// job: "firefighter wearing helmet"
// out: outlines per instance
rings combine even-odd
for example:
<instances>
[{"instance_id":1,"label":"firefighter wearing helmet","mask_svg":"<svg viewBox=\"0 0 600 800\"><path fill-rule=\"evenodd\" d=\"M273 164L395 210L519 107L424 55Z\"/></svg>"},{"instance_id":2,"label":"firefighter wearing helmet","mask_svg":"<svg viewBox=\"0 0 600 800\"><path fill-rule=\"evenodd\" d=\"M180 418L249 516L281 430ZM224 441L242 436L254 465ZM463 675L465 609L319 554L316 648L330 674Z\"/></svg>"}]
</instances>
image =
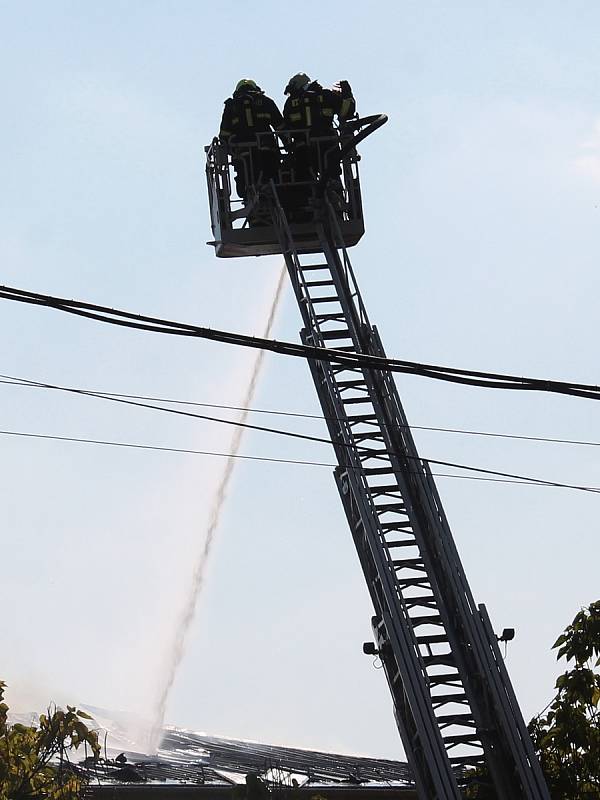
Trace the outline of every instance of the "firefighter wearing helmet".
<instances>
[{"instance_id":1,"label":"firefighter wearing helmet","mask_svg":"<svg viewBox=\"0 0 600 800\"><path fill-rule=\"evenodd\" d=\"M283 127L283 117L274 101L265 94L255 81L246 78L239 81L231 98L226 99L220 127L219 138L228 145L235 171L235 178L237 194L243 200L247 200L248 186L263 182L267 182L276 175L279 165L279 152L272 132Z\"/></svg>"},{"instance_id":2,"label":"firefighter wearing helmet","mask_svg":"<svg viewBox=\"0 0 600 800\"><path fill-rule=\"evenodd\" d=\"M332 148L337 149L336 143L332 141L335 136L334 123L335 117L341 125L355 114L355 102L349 82L341 81L332 89L323 88L318 82L312 80L304 73L296 73L289 81L284 91L288 97L285 103L283 114L286 129L291 131L298 130L306 131L306 134L293 137L297 168L302 179L308 178L311 172L313 177L325 168L324 157L326 151Z\"/></svg>"},{"instance_id":3,"label":"firefighter wearing helmet","mask_svg":"<svg viewBox=\"0 0 600 800\"><path fill-rule=\"evenodd\" d=\"M304 73L298 73L289 80L284 92L288 97L285 104L283 114L285 120L286 128L297 129L310 129L315 136L327 135L332 132L334 117L343 122L350 118L355 113L355 102L350 85L347 81L340 81L333 90L324 88L317 82L312 80Z\"/></svg>"}]
</instances>

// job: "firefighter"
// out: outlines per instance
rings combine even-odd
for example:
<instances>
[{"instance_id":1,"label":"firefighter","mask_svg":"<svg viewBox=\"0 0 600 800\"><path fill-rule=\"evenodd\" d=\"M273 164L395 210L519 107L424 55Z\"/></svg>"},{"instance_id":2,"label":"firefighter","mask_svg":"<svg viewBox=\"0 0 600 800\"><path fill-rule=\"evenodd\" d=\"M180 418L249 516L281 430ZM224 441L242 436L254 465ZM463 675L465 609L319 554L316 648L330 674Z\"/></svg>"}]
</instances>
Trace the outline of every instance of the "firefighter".
<instances>
[{"instance_id":1,"label":"firefighter","mask_svg":"<svg viewBox=\"0 0 600 800\"><path fill-rule=\"evenodd\" d=\"M219 133L220 139L226 143L232 156L237 194L243 200L247 200L248 186L257 184L260 178L264 183L275 177L279 167L279 152L273 132L283 127L283 118L275 102L265 94L253 80L243 79L237 83L233 96L226 100Z\"/></svg>"},{"instance_id":2,"label":"firefighter","mask_svg":"<svg viewBox=\"0 0 600 800\"><path fill-rule=\"evenodd\" d=\"M323 88L318 82L312 80L304 73L298 73L290 79L284 91L288 97L285 103L283 114L286 130L307 130L306 134L291 135L298 180L307 180L327 170L327 151L339 151L337 136L333 126L335 116L341 125L355 114L355 102L349 82L341 81L332 89ZM329 169L333 176L338 176L341 171L339 165L332 165Z\"/></svg>"}]
</instances>

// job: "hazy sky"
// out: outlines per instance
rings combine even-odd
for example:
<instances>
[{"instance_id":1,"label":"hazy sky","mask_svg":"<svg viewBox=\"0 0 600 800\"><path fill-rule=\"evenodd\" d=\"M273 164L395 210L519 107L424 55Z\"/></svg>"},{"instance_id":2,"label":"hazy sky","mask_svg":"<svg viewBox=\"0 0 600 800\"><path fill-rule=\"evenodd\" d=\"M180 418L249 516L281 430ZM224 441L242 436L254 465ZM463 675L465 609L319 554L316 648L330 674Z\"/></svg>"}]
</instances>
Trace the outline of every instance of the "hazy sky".
<instances>
[{"instance_id":1,"label":"hazy sky","mask_svg":"<svg viewBox=\"0 0 600 800\"><path fill-rule=\"evenodd\" d=\"M391 121L360 148L367 234L351 255L372 321L378 325L389 355L462 367L597 383L600 199L599 4L592 2L431 2L329 3L112 1L102 2L0 2L0 98L0 283L247 333L261 331L280 265L279 258L217 261L205 243L210 237L202 149L217 131L223 103L240 77L252 77L281 104L289 75L301 70L329 85L344 77L352 83L361 114L388 112ZM152 702L195 556L201 550L211 496L224 463L220 459L0 436L1 564L0 676L11 685L9 699L24 709L56 699L145 713ZM384 675L360 649L370 635L370 604L330 469L240 462L212 559L207 586L168 709L167 721L214 734L402 758ZM441 478L438 484L476 600L487 603L495 628L516 627L507 662L526 718L547 705L559 668L549 647L580 607L598 598L598 494ZM138 333L2 301L0 373L88 388L235 405L243 395L252 355L223 345ZM0 429L208 450L227 450L231 431L216 425L51 392L0 385ZM600 441L600 408L591 400L465 388L401 376L397 382L410 420L415 424ZM577 483L600 486L598 448L415 431L422 456ZM256 407L319 413L307 365L297 360L269 355ZM247 454L331 461L329 448L252 432L241 447ZM276 324L276 338L297 339L301 319L288 291ZM259 417L281 426L323 434L321 422Z\"/></svg>"}]
</instances>

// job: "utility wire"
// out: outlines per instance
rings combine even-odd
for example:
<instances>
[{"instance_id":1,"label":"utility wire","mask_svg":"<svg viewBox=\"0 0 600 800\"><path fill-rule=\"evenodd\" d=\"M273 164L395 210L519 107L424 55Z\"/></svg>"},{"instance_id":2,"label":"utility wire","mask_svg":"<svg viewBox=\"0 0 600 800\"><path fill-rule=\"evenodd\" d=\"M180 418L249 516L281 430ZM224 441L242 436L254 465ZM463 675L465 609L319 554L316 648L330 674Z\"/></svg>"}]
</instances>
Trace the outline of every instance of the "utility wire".
<instances>
[{"instance_id":1,"label":"utility wire","mask_svg":"<svg viewBox=\"0 0 600 800\"><path fill-rule=\"evenodd\" d=\"M67 442L71 442L155 451L210 456L229 457L262 462L267 462L325 467L333 467L338 466L332 463L293 459L288 459L272 457L262 457L221 452L143 444L109 440L105 440L77 437L52 435L18 431L0 430L0 435Z\"/></svg>"},{"instance_id":2,"label":"utility wire","mask_svg":"<svg viewBox=\"0 0 600 800\"><path fill-rule=\"evenodd\" d=\"M142 402L104 394L103 393L33 381L25 381L27 385L44 388L101 399L120 404L153 410L174 415L181 416L243 428L325 444L336 444L347 447L351 446L343 442L335 442L328 438L299 433L282 429L259 425L207 415L161 406L151 403Z\"/></svg>"},{"instance_id":3,"label":"utility wire","mask_svg":"<svg viewBox=\"0 0 600 800\"><path fill-rule=\"evenodd\" d=\"M305 460L270 457L263 457L214 451L207 451L185 448L179 448L118 441L54 435L8 430L0 430L0 435L33 439L87 444L154 451L241 459L260 462L335 468L339 465L334 463ZM596 493L600 493L600 487L582 486L545 481L540 479L515 476L509 478L489 477L448 473L432 472L432 476L439 477L510 484L574 489ZM448 462L430 461L427 463L446 464L450 466L461 466ZM503 475L507 473L494 472L489 470L480 470L491 475ZM408 474L423 475L419 472L411 472ZM360 469L348 465L347 469Z\"/></svg>"},{"instance_id":4,"label":"utility wire","mask_svg":"<svg viewBox=\"0 0 600 800\"><path fill-rule=\"evenodd\" d=\"M111 392L102 390L86 390L78 388L78 391L104 396L137 400L142 400L179 405L223 410L240 411L246 410L251 413L298 418L331 421L340 421L340 418L309 413L257 408L246 408L234 405L193 401L147 395L141 395ZM417 430L516 440L599 447L600 442L574 439L513 434L457 428L417 425L404 425L397 423L398 427L410 428L412 430ZM21 386L32 388L50 388L45 384L0 374L0 384ZM66 387L59 387L55 388L65 389Z\"/></svg>"},{"instance_id":5,"label":"utility wire","mask_svg":"<svg viewBox=\"0 0 600 800\"><path fill-rule=\"evenodd\" d=\"M203 327L124 311L90 303L22 290L17 288L0 285L0 298L23 303L49 307L68 313L115 325L147 331L205 339L266 350L292 356L327 361L351 368L387 370L468 385L504 389L549 392L600 400L600 387L594 385L573 383L454 368L338 350L269 339Z\"/></svg>"},{"instance_id":6,"label":"utility wire","mask_svg":"<svg viewBox=\"0 0 600 800\"><path fill-rule=\"evenodd\" d=\"M321 443L351 449L356 446L340 440L333 440L328 438L309 435L281 429L258 425L169 408L157 405L110 396L84 390L33 381L26 381L27 384L85 396L90 396L126 405L145 408L175 415L182 416L270 433L287 437ZM550 481L544 479L497 471L449 462L396 453L385 450L376 450L372 448L361 446L356 447L364 457L377 459L394 456L420 462L425 462L512 479L535 482L545 485L593 492L600 491L596 488Z\"/></svg>"}]
</instances>

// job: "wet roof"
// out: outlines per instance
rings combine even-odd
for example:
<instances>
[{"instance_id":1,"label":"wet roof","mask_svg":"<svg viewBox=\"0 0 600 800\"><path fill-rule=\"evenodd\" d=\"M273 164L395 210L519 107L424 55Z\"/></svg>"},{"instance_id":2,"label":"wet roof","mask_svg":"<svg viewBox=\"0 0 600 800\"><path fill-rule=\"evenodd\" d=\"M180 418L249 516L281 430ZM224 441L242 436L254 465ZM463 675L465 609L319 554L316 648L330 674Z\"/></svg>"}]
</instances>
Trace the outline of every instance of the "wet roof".
<instances>
[{"instance_id":1,"label":"wet roof","mask_svg":"<svg viewBox=\"0 0 600 800\"><path fill-rule=\"evenodd\" d=\"M284 747L232 739L221 738L179 729L167 729L157 755L151 757L125 751L121 757L108 756L95 765L88 761L78 766L97 784L173 783L198 785L227 786L243 783L246 775L251 772L271 784L306 786L329 785L365 787L412 786L408 765L404 762Z\"/></svg>"}]
</instances>

